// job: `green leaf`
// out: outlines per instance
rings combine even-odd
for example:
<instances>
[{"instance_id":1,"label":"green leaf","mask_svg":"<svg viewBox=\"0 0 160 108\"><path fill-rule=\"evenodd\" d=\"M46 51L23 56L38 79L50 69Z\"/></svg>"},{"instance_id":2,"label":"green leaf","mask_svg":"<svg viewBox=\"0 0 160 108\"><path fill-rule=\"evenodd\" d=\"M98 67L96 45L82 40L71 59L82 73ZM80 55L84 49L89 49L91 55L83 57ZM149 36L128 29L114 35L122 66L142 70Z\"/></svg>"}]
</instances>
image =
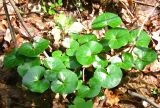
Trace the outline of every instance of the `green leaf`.
<instances>
[{"instance_id":1,"label":"green leaf","mask_svg":"<svg viewBox=\"0 0 160 108\"><path fill-rule=\"evenodd\" d=\"M13 68L19 65L24 63L24 58L20 56L17 55L17 49L14 49L12 52L6 55L5 56L3 61L4 67L9 68Z\"/></svg>"},{"instance_id":2,"label":"green leaf","mask_svg":"<svg viewBox=\"0 0 160 108\"><path fill-rule=\"evenodd\" d=\"M149 64L153 62L157 59L157 53L153 50L148 48L142 47L137 47L133 49L133 52L137 57L135 61L136 61L135 64L135 65L139 67L138 69L140 69L140 70L144 68L147 64Z\"/></svg>"},{"instance_id":3,"label":"green leaf","mask_svg":"<svg viewBox=\"0 0 160 108\"><path fill-rule=\"evenodd\" d=\"M90 100L89 100L86 102L83 98L77 97L75 98L73 103L75 104L73 105L69 105L69 108L93 108L93 102Z\"/></svg>"},{"instance_id":4,"label":"green leaf","mask_svg":"<svg viewBox=\"0 0 160 108\"><path fill-rule=\"evenodd\" d=\"M32 91L33 92L37 92L42 93L47 90L49 86L49 82L46 80L40 80L43 76L45 71L44 67L38 66L33 66L33 68L32 66L24 76L22 80L22 84Z\"/></svg>"},{"instance_id":5,"label":"green leaf","mask_svg":"<svg viewBox=\"0 0 160 108\"><path fill-rule=\"evenodd\" d=\"M97 41L97 37L93 34L87 34L83 35L80 35L78 39L78 42L81 44L86 43L90 41Z\"/></svg>"},{"instance_id":6,"label":"green leaf","mask_svg":"<svg viewBox=\"0 0 160 108\"><path fill-rule=\"evenodd\" d=\"M126 52L122 54L122 58L123 62L121 65L121 68L128 70L134 66L134 60L132 55L133 54L129 53Z\"/></svg>"},{"instance_id":7,"label":"green leaf","mask_svg":"<svg viewBox=\"0 0 160 108\"><path fill-rule=\"evenodd\" d=\"M58 76L59 71L55 70L47 70L44 75L45 79L46 79L50 81L56 80L57 78L57 74Z\"/></svg>"},{"instance_id":8,"label":"green leaf","mask_svg":"<svg viewBox=\"0 0 160 108\"><path fill-rule=\"evenodd\" d=\"M79 47L79 43L77 41L70 38L65 38L62 43L63 47L68 48L70 48L75 49Z\"/></svg>"},{"instance_id":9,"label":"green leaf","mask_svg":"<svg viewBox=\"0 0 160 108\"><path fill-rule=\"evenodd\" d=\"M108 61L105 59L103 59L96 55L95 58L95 62L93 62L93 67L98 68L106 67L108 65Z\"/></svg>"},{"instance_id":10,"label":"green leaf","mask_svg":"<svg viewBox=\"0 0 160 108\"><path fill-rule=\"evenodd\" d=\"M101 52L103 48L103 46L99 43L95 41L89 41L89 42L85 44L85 45L89 47L92 53L93 54L97 54Z\"/></svg>"},{"instance_id":11,"label":"green leaf","mask_svg":"<svg viewBox=\"0 0 160 108\"><path fill-rule=\"evenodd\" d=\"M88 47L90 46L83 45L81 46L77 49L76 56L77 61L82 65L89 65L93 63L95 59L95 56L92 55L92 50Z\"/></svg>"},{"instance_id":12,"label":"green leaf","mask_svg":"<svg viewBox=\"0 0 160 108\"><path fill-rule=\"evenodd\" d=\"M63 51L57 50L53 52L52 53L52 57L60 58L62 56L62 52Z\"/></svg>"},{"instance_id":13,"label":"green leaf","mask_svg":"<svg viewBox=\"0 0 160 108\"><path fill-rule=\"evenodd\" d=\"M108 13L104 13L96 17L96 18L92 23L92 28L95 29L101 29L107 26L109 26L113 27L113 28L118 26L122 23L121 18L117 15L116 14L107 12Z\"/></svg>"},{"instance_id":14,"label":"green leaf","mask_svg":"<svg viewBox=\"0 0 160 108\"><path fill-rule=\"evenodd\" d=\"M105 69L101 68L96 70L94 76L95 78L100 79L98 80L102 82L101 83L102 87L106 88L110 88L108 89L116 87L120 82L122 78L122 72L120 68L113 64L111 64L111 65L107 67L107 72Z\"/></svg>"},{"instance_id":15,"label":"green leaf","mask_svg":"<svg viewBox=\"0 0 160 108\"><path fill-rule=\"evenodd\" d=\"M148 63L145 61L140 60L142 59L137 58L134 60L135 68L139 70L143 70Z\"/></svg>"},{"instance_id":16,"label":"green leaf","mask_svg":"<svg viewBox=\"0 0 160 108\"><path fill-rule=\"evenodd\" d=\"M65 61L64 64L65 64L67 68L72 69L76 69L80 67L81 65L81 63L80 65L75 57L74 55L73 57L69 57L68 61Z\"/></svg>"},{"instance_id":17,"label":"green leaf","mask_svg":"<svg viewBox=\"0 0 160 108\"><path fill-rule=\"evenodd\" d=\"M49 42L48 40L44 39L37 39L33 44L33 45L30 43L23 43L19 49L18 48L18 53L25 56L30 57L35 57L41 53L47 48L48 48Z\"/></svg>"},{"instance_id":18,"label":"green leaf","mask_svg":"<svg viewBox=\"0 0 160 108\"><path fill-rule=\"evenodd\" d=\"M23 64L19 65L17 69L18 73L22 78L32 66L40 65L41 63L39 58L36 58L28 61L27 61Z\"/></svg>"},{"instance_id":19,"label":"green leaf","mask_svg":"<svg viewBox=\"0 0 160 108\"><path fill-rule=\"evenodd\" d=\"M29 86L29 89L33 92L43 93L44 92L48 89L50 84L48 80L43 79L43 80L36 81Z\"/></svg>"},{"instance_id":20,"label":"green leaf","mask_svg":"<svg viewBox=\"0 0 160 108\"><path fill-rule=\"evenodd\" d=\"M103 38L98 42L103 46L103 48L102 52L107 52L111 50L111 48L110 48L108 43L109 41L107 39Z\"/></svg>"},{"instance_id":21,"label":"green leaf","mask_svg":"<svg viewBox=\"0 0 160 108\"><path fill-rule=\"evenodd\" d=\"M116 29L111 29L106 32L105 34L105 38L110 41L108 42L109 46L109 47L113 49L117 49L121 48L121 47L126 45L127 44L130 37L129 31L125 29L119 28L114 28Z\"/></svg>"},{"instance_id":22,"label":"green leaf","mask_svg":"<svg viewBox=\"0 0 160 108\"><path fill-rule=\"evenodd\" d=\"M150 37L146 32L142 30L137 40L136 41L136 46L148 47L149 44L151 39L150 38ZM131 36L130 41L131 42L132 42L136 39L139 32L139 29L135 29L135 30L130 31Z\"/></svg>"},{"instance_id":23,"label":"green leaf","mask_svg":"<svg viewBox=\"0 0 160 108\"><path fill-rule=\"evenodd\" d=\"M43 61L43 62L46 67L53 70L58 70L65 69L66 68L62 61L58 58L53 57L49 57L47 58Z\"/></svg>"},{"instance_id":24,"label":"green leaf","mask_svg":"<svg viewBox=\"0 0 160 108\"><path fill-rule=\"evenodd\" d=\"M99 93L101 89L101 84L100 80L95 77L94 77L90 79L88 85L89 83L89 87L85 85L81 84L79 86L77 89L78 91L77 96L84 98L85 97L91 98L97 96Z\"/></svg>"},{"instance_id":25,"label":"green leaf","mask_svg":"<svg viewBox=\"0 0 160 108\"><path fill-rule=\"evenodd\" d=\"M60 71L57 76L57 80L52 81L51 85L51 89L52 91L57 93L64 94L72 93L76 88L78 84L78 79L77 75L73 72L69 70L65 69L64 69Z\"/></svg>"}]
</instances>

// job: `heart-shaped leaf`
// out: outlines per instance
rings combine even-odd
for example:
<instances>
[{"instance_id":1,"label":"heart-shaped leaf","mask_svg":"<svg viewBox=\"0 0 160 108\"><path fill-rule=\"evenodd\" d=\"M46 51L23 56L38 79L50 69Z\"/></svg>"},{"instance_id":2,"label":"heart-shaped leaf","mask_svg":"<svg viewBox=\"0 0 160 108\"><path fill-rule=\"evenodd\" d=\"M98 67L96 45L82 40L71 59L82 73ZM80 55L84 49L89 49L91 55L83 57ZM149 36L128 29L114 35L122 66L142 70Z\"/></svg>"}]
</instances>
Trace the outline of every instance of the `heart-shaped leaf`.
<instances>
[{"instance_id":1,"label":"heart-shaped leaf","mask_svg":"<svg viewBox=\"0 0 160 108\"><path fill-rule=\"evenodd\" d=\"M66 68L62 61L58 58L53 57L49 57L47 58L43 61L43 62L46 67L53 70L58 70L65 69Z\"/></svg>"},{"instance_id":2,"label":"heart-shaped leaf","mask_svg":"<svg viewBox=\"0 0 160 108\"><path fill-rule=\"evenodd\" d=\"M48 40L44 39L38 39L33 43L33 47L31 43L23 43L19 49L18 50L19 54L29 57L35 57L41 53L47 48L48 48L49 42Z\"/></svg>"},{"instance_id":3,"label":"heart-shaped leaf","mask_svg":"<svg viewBox=\"0 0 160 108\"><path fill-rule=\"evenodd\" d=\"M73 72L69 70L65 69L64 69L60 71L57 76L57 80L52 81L51 85L51 89L52 91L57 93L64 94L72 93L76 88L78 84L78 79L77 75Z\"/></svg>"},{"instance_id":4,"label":"heart-shaped leaf","mask_svg":"<svg viewBox=\"0 0 160 108\"><path fill-rule=\"evenodd\" d=\"M22 80L23 85L30 89L32 92L37 92L42 93L47 90L49 86L49 82L46 80L40 80L43 76L45 71L44 67L38 66L33 66L33 68L32 66L24 76Z\"/></svg>"},{"instance_id":5,"label":"heart-shaped leaf","mask_svg":"<svg viewBox=\"0 0 160 108\"><path fill-rule=\"evenodd\" d=\"M55 70L47 70L44 75L45 79L46 79L50 81L56 80L57 78L57 74L58 76L59 71Z\"/></svg>"},{"instance_id":6,"label":"heart-shaped leaf","mask_svg":"<svg viewBox=\"0 0 160 108\"><path fill-rule=\"evenodd\" d=\"M106 67L108 65L108 61L105 59L103 59L96 55L95 57L95 61L93 63L93 67L98 68Z\"/></svg>"},{"instance_id":7,"label":"heart-shaped leaf","mask_svg":"<svg viewBox=\"0 0 160 108\"><path fill-rule=\"evenodd\" d=\"M122 78L122 73L121 69L117 66L113 64L111 64L111 65L107 67L107 72L105 69L101 68L100 68L95 71L94 77L98 79L100 79L98 80L102 82L101 83L102 87L107 88L113 88L117 86L120 82Z\"/></svg>"},{"instance_id":8,"label":"heart-shaped leaf","mask_svg":"<svg viewBox=\"0 0 160 108\"><path fill-rule=\"evenodd\" d=\"M78 97L76 97L73 102L75 104L73 105L69 105L69 108L93 108L93 102L90 100L86 101L82 98Z\"/></svg>"},{"instance_id":9,"label":"heart-shaped leaf","mask_svg":"<svg viewBox=\"0 0 160 108\"><path fill-rule=\"evenodd\" d=\"M58 57L59 59L62 55L62 51L58 50L57 50L53 52L52 53L52 57L56 57L57 58Z\"/></svg>"},{"instance_id":10,"label":"heart-shaped leaf","mask_svg":"<svg viewBox=\"0 0 160 108\"><path fill-rule=\"evenodd\" d=\"M120 17L117 15L116 14L107 12L108 13L104 13L96 17L96 18L92 23L92 28L95 29L101 29L107 26L110 26L114 28L115 27L119 26L121 23L122 22Z\"/></svg>"},{"instance_id":11,"label":"heart-shaped leaf","mask_svg":"<svg viewBox=\"0 0 160 108\"><path fill-rule=\"evenodd\" d=\"M66 48L71 48L75 49L79 47L79 43L77 41L70 38L65 38L62 43L62 45Z\"/></svg>"},{"instance_id":12,"label":"heart-shaped leaf","mask_svg":"<svg viewBox=\"0 0 160 108\"><path fill-rule=\"evenodd\" d=\"M20 56L17 55L17 49L14 49L12 52L6 55L5 56L3 61L4 67L9 68L13 68L19 65L24 63L24 58Z\"/></svg>"},{"instance_id":13,"label":"heart-shaped leaf","mask_svg":"<svg viewBox=\"0 0 160 108\"><path fill-rule=\"evenodd\" d=\"M88 46L84 45L80 46L77 50L76 54L76 58L79 63L83 65L88 65L92 64L95 59L95 57L96 56L92 55L92 51Z\"/></svg>"},{"instance_id":14,"label":"heart-shaped leaf","mask_svg":"<svg viewBox=\"0 0 160 108\"><path fill-rule=\"evenodd\" d=\"M137 67L142 67L138 69L140 69L140 70L144 68L147 64L149 64L153 62L157 59L157 53L153 50L148 48L142 47L137 47L133 49L133 53L138 57L134 60L136 60L135 65L139 66Z\"/></svg>"},{"instance_id":15,"label":"heart-shaped leaf","mask_svg":"<svg viewBox=\"0 0 160 108\"><path fill-rule=\"evenodd\" d=\"M100 80L95 77L94 77L90 79L88 85L89 83L89 87L85 85L84 85L81 83L77 89L78 89L78 93L77 94L78 96L83 98L86 97L90 98L94 97L99 94L101 88L101 84Z\"/></svg>"},{"instance_id":16,"label":"heart-shaped leaf","mask_svg":"<svg viewBox=\"0 0 160 108\"><path fill-rule=\"evenodd\" d=\"M86 43L90 41L97 41L97 37L93 34L87 34L79 36L78 41L80 44Z\"/></svg>"},{"instance_id":17,"label":"heart-shaped leaf","mask_svg":"<svg viewBox=\"0 0 160 108\"><path fill-rule=\"evenodd\" d=\"M80 65L75 57L74 55L73 57L69 57L68 61L65 61L64 64L65 64L67 68L72 69L76 69L80 67L81 65L81 63Z\"/></svg>"},{"instance_id":18,"label":"heart-shaped leaf","mask_svg":"<svg viewBox=\"0 0 160 108\"><path fill-rule=\"evenodd\" d=\"M121 68L128 70L134 66L134 62L133 64L134 60L132 55L133 54L129 53L126 52L122 54L122 59L123 61L121 65Z\"/></svg>"},{"instance_id":19,"label":"heart-shaped leaf","mask_svg":"<svg viewBox=\"0 0 160 108\"><path fill-rule=\"evenodd\" d=\"M107 52L111 50L111 48L110 48L108 43L109 41L107 39L103 38L98 42L103 46L103 48L102 52Z\"/></svg>"},{"instance_id":20,"label":"heart-shaped leaf","mask_svg":"<svg viewBox=\"0 0 160 108\"><path fill-rule=\"evenodd\" d=\"M138 35L138 39L136 41L136 46L148 47L149 44L151 39L150 38L150 37L146 32L142 30L139 36ZM135 29L135 30L130 31L131 37L129 41L130 42L132 42L136 39L139 32L139 29Z\"/></svg>"},{"instance_id":21,"label":"heart-shaped leaf","mask_svg":"<svg viewBox=\"0 0 160 108\"><path fill-rule=\"evenodd\" d=\"M40 59L39 58L35 58L35 59L30 60L26 62L23 64L19 65L17 69L18 73L22 78L32 66L36 66L37 64L37 66L41 64L40 61Z\"/></svg>"},{"instance_id":22,"label":"heart-shaped leaf","mask_svg":"<svg viewBox=\"0 0 160 108\"><path fill-rule=\"evenodd\" d=\"M118 28L114 28L116 29L111 29L106 32L105 34L105 38L110 41L108 42L109 46L109 47L113 49L117 49L121 48L121 47L126 45L127 44L130 37L130 34L128 30L126 29Z\"/></svg>"},{"instance_id":23,"label":"heart-shaped leaf","mask_svg":"<svg viewBox=\"0 0 160 108\"><path fill-rule=\"evenodd\" d=\"M103 46L98 42L94 41L90 41L88 42L84 45L88 46L92 53L93 54L97 54L101 52L103 48Z\"/></svg>"}]
</instances>

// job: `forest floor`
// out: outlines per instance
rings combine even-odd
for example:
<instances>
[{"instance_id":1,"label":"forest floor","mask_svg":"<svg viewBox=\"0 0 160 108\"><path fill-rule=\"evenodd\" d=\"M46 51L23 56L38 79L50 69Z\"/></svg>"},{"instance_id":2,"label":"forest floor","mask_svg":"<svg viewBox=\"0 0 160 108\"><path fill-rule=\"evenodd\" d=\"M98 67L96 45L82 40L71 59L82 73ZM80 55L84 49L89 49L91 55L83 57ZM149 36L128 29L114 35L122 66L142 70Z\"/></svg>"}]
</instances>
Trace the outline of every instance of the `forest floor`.
<instances>
[{"instance_id":1,"label":"forest floor","mask_svg":"<svg viewBox=\"0 0 160 108\"><path fill-rule=\"evenodd\" d=\"M94 108L154 108L152 105L141 99L137 97L130 96L127 92L127 90L131 90L137 93L143 95L147 99L149 99L160 105L160 1L156 0L82 0L82 7L78 5L77 0L63 0L63 6L59 6L55 8L55 15L50 15L41 10L42 6L40 3L40 0L14 0L17 6L20 10L20 12L27 27L33 36L40 36L46 38L50 40L52 49L57 49L61 37L55 37L53 32L55 24L54 18L57 14L62 12L68 16L72 16L78 21L86 27L86 32L89 33L91 28L90 26L94 18L98 15L104 12L113 12L118 14L122 18L123 22L122 27L125 27L131 30L142 27L151 37L152 40L149 46L156 51L158 55L158 59L153 63L147 66L143 71L139 71L131 70L124 75L122 81L120 85L113 89L105 89L104 94L107 98L102 99L98 98L99 97L94 98ZM13 41L9 31L6 15L4 11L3 5L3 1L0 0L0 108L66 108L70 101L67 97L65 98L57 95L49 90L43 94L33 93L22 88L21 83L21 79L16 70L17 69L8 70L3 67L3 59L6 53L10 52L13 48ZM6 0L7 6L12 24L15 30L16 39L18 45L22 45L20 44L27 40L23 37L29 36L28 35L22 26L18 17L17 17L15 12L8 0ZM94 33L100 36L103 34L103 31L98 32L94 31Z\"/></svg>"}]
</instances>

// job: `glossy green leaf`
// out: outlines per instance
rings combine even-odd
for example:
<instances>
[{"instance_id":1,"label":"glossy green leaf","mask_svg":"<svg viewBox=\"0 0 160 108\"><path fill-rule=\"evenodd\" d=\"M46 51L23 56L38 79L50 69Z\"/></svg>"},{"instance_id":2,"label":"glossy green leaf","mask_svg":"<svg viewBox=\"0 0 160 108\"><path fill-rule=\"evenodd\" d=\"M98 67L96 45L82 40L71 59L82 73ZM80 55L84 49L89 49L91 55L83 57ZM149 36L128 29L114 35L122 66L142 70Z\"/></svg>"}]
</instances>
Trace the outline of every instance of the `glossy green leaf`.
<instances>
[{"instance_id":1,"label":"glossy green leaf","mask_svg":"<svg viewBox=\"0 0 160 108\"><path fill-rule=\"evenodd\" d=\"M84 44L84 45L88 46L92 53L93 54L97 54L101 52L103 48L103 47L99 42L93 41L89 41L88 43Z\"/></svg>"},{"instance_id":2,"label":"glossy green leaf","mask_svg":"<svg viewBox=\"0 0 160 108\"><path fill-rule=\"evenodd\" d=\"M157 53L153 50L148 48L142 47L137 47L133 49L133 53L137 56L135 59L135 68L139 69L140 70L141 70L147 65L153 62L157 59Z\"/></svg>"},{"instance_id":3,"label":"glossy green leaf","mask_svg":"<svg viewBox=\"0 0 160 108\"><path fill-rule=\"evenodd\" d=\"M33 92L37 92L42 93L47 90L49 86L49 82L46 80L41 80L42 76L43 77L45 70L45 68L40 66L33 66L33 68L32 66L24 76L22 80L22 84L32 91Z\"/></svg>"},{"instance_id":4,"label":"glossy green leaf","mask_svg":"<svg viewBox=\"0 0 160 108\"><path fill-rule=\"evenodd\" d=\"M46 67L53 70L58 70L65 69L66 68L62 61L58 58L53 57L49 57L47 58L43 61L43 62Z\"/></svg>"},{"instance_id":5,"label":"glossy green leaf","mask_svg":"<svg viewBox=\"0 0 160 108\"><path fill-rule=\"evenodd\" d=\"M78 42L81 44L86 43L90 41L97 41L97 37L93 34L87 34L83 35L80 35L78 39Z\"/></svg>"},{"instance_id":6,"label":"glossy green leaf","mask_svg":"<svg viewBox=\"0 0 160 108\"><path fill-rule=\"evenodd\" d=\"M121 69L117 66L113 64L111 64L111 65L107 67L107 72L105 69L101 68L96 70L94 76L95 78L100 79L98 80L102 82L101 83L102 87L107 88L113 88L117 86L120 82L122 78L122 73Z\"/></svg>"},{"instance_id":7,"label":"glossy green leaf","mask_svg":"<svg viewBox=\"0 0 160 108\"><path fill-rule=\"evenodd\" d=\"M65 38L62 43L62 45L66 48L70 48L75 49L79 47L79 43L77 41L70 38Z\"/></svg>"},{"instance_id":8,"label":"glossy green leaf","mask_svg":"<svg viewBox=\"0 0 160 108\"><path fill-rule=\"evenodd\" d=\"M95 57L95 61L93 63L93 67L98 68L106 67L108 65L108 61L105 59L103 59L96 55Z\"/></svg>"},{"instance_id":9,"label":"glossy green leaf","mask_svg":"<svg viewBox=\"0 0 160 108\"><path fill-rule=\"evenodd\" d=\"M88 92L86 97L91 98L96 96L100 93L101 87L101 82L98 80L100 79L98 79L94 77L89 80L89 84L90 90Z\"/></svg>"},{"instance_id":10,"label":"glossy green leaf","mask_svg":"<svg viewBox=\"0 0 160 108\"><path fill-rule=\"evenodd\" d=\"M30 84L29 89L33 92L42 93L46 91L49 87L50 84L48 80L42 79L44 80L39 80L34 82Z\"/></svg>"},{"instance_id":11,"label":"glossy green leaf","mask_svg":"<svg viewBox=\"0 0 160 108\"><path fill-rule=\"evenodd\" d=\"M58 76L59 71L55 70L46 70L45 75L44 73L44 78L50 81L56 80L57 78L57 74Z\"/></svg>"},{"instance_id":12,"label":"glossy green leaf","mask_svg":"<svg viewBox=\"0 0 160 108\"><path fill-rule=\"evenodd\" d=\"M19 65L24 63L24 58L20 56L17 55L17 49L14 49L12 52L6 55L5 56L3 61L4 67L9 68L13 68Z\"/></svg>"},{"instance_id":13,"label":"glossy green leaf","mask_svg":"<svg viewBox=\"0 0 160 108\"><path fill-rule=\"evenodd\" d=\"M37 39L33 44L32 46L32 44L27 42L28 43L23 43L19 49L18 48L18 53L25 56L30 57L35 57L41 53L47 48L48 48L49 42L49 41L45 39Z\"/></svg>"},{"instance_id":14,"label":"glossy green leaf","mask_svg":"<svg viewBox=\"0 0 160 108\"><path fill-rule=\"evenodd\" d=\"M37 64L37 66L41 64L40 61L40 59L38 58L37 58L27 61L23 64L19 65L17 69L18 73L22 78L32 66L36 66Z\"/></svg>"},{"instance_id":15,"label":"glossy green leaf","mask_svg":"<svg viewBox=\"0 0 160 108\"><path fill-rule=\"evenodd\" d=\"M110 48L108 43L109 41L107 39L103 38L98 42L103 46L103 48L102 52L107 52L111 50L111 48Z\"/></svg>"},{"instance_id":16,"label":"glossy green leaf","mask_svg":"<svg viewBox=\"0 0 160 108\"><path fill-rule=\"evenodd\" d=\"M78 84L78 79L77 75L73 72L69 70L65 69L63 70L62 70L58 73L57 78L57 80L52 81L51 85L51 89L52 91L57 93L64 94L72 93L76 88Z\"/></svg>"},{"instance_id":17,"label":"glossy green leaf","mask_svg":"<svg viewBox=\"0 0 160 108\"><path fill-rule=\"evenodd\" d=\"M122 47L123 46L125 46L128 42L129 38L131 37L129 31L125 29L119 28L114 28L116 29L112 29L108 30L105 34L105 38L109 41L108 43L110 48L114 49L118 49Z\"/></svg>"},{"instance_id":18,"label":"glossy green leaf","mask_svg":"<svg viewBox=\"0 0 160 108\"><path fill-rule=\"evenodd\" d=\"M58 50L57 50L53 52L52 53L52 57L56 57L57 58L58 57L59 59L62 55L62 51Z\"/></svg>"},{"instance_id":19,"label":"glossy green leaf","mask_svg":"<svg viewBox=\"0 0 160 108\"><path fill-rule=\"evenodd\" d=\"M96 56L92 55L92 51L91 50L88 46L84 45L80 46L77 50L76 54L76 58L79 63L83 65L88 65L92 64L95 59L95 57Z\"/></svg>"},{"instance_id":20,"label":"glossy green leaf","mask_svg":"<svg viewBox=\"0 0 160 108\"><path fill-rule=\"evenodd\" d=\"M123 63L121 64L121 68L128 70L132 68L134 65L134 60L132 55L133 54L129 53L126 52L122 54L122 57Z\"/></svg>"},{"instance_id":21,"label":"glossy green leaf","mask_svg":"<svg viewBox=\"0 0 160 108\"><path fill-rule=\"evenodd\" d=\"M76 69L82 66L82 65L78 63L77 58L76 60L75 56L71 57L69 57L68 61L65 61L64 64L65 64L67 68L72 69Z\"/></svg>"},{"instance_id":22,"label":"glossy green leaf","mask_svg":"<svg viewBox=\"0 0 160 108\"><path fill-rule=\"evenodd\" d=\"M78 97L76 97L73 102L75 104L73 105L69 105L69 108L93 108L93 102L90 100L86 101L82 98Z\"/></svg>"},{"instance_id":23,"label":"glossy green leaf","mask_svg":"<svg viewBox=\"0 0 160 108\"><path fill-rule=\"evenodd\" d=\"M151 39L150 38L150 37L146 32L142 30L137 40L136 41L136 46L148 47L149 44ZM139 32L139 29L135 29L136 30L132 30L130 33L131 35L130 42L132 42L136 39Z\"/></svg>"},{"instance_id":24,"label":"glossy green leaf","mask_svg":"<svg viewBox=\"0 0 160 108\"><path fill-rule=\"evenodd\" d=\"M122 23L121 18L117 15L113 13L105 12L107 13L104 13L96 17L96 18L92 23L92 28L95 29L101 29L107 26L109 26L113 27L113 28L118 26Z\"/></svg>"}]
</instances>

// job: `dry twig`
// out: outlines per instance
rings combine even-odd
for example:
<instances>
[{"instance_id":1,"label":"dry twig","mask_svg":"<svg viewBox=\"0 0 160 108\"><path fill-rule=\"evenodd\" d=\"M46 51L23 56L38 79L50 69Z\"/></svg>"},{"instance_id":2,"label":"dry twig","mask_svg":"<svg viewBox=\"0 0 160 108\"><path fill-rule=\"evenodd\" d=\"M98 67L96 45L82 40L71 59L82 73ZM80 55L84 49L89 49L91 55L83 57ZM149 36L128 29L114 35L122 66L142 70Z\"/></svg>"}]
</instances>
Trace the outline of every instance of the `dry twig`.
<instances>
[{"instance_id":1,"label":"dry twig","mask_svg":"<svg viewBox=\"0 0 160 108\"><path fill-rule=\"evenodd\" d=\"M151 100L146 98L146 97L143 96L139 94L132 91L128 90L128 94L132 96L137 97L143 100L144 100L156 108L160 108L160 105L157 104Z\"/></svg>"}]
</instances>

